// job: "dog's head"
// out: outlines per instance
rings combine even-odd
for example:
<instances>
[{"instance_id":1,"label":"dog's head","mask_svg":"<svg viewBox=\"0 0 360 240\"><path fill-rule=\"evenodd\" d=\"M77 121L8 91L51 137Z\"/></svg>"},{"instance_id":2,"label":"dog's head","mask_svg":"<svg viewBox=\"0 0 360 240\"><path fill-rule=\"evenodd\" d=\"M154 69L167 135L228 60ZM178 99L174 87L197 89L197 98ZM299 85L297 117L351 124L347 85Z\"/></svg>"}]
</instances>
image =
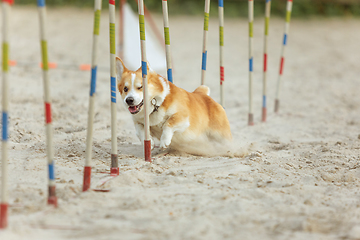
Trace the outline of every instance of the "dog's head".
<instances>
[{"instance_id":1,"label":"dog's head","mask_svg":"<svg viewBox=\"0 0 360 240\"><path fill-rule=\"evenodd\" d=\"M121 59L117 57L116 59L117 81L117 86L125 105L129 111L132 115L136 115L142 112L143 107L144 103L143 94L143 86L142 71L141 67L135 71L128 70ZM149 101L150 101L152 109L161 105L164 100L166 96L170 91L170 89L168 81L153 71L147 63L147 70L148 74L147 76Z\"/></svg>"}]
</instances>

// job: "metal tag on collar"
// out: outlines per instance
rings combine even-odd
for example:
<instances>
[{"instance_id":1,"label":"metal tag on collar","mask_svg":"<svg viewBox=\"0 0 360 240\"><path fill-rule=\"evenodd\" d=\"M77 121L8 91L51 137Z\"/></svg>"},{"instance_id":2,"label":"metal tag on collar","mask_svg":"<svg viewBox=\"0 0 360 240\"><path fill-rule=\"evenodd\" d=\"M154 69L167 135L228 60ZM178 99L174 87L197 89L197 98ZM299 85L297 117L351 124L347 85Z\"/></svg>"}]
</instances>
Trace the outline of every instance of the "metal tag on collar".
<instances>
[{"instance_id":1,"label":"metal tag on collar","mask_svg":"<svg viewBox=\"0 0 360 240\"><path fill-rule=\"evenodd\" d=\"M153 113L157 111L160 106L156 105L157 103L157 101L154 97L151 101L151 103L154 107L153 111L151 112Z\"/></svg>"},{"instance_id":2,"label":"metal tag on collar","mask_svg":"<svg viewBox=\"0 0 360 240\"><path fill-rule=\"evenodd\" d=\"M155 106L156 106L157 101L156 100L154 97L151 101L151 104Z\"/></svg>"}]
</instances>

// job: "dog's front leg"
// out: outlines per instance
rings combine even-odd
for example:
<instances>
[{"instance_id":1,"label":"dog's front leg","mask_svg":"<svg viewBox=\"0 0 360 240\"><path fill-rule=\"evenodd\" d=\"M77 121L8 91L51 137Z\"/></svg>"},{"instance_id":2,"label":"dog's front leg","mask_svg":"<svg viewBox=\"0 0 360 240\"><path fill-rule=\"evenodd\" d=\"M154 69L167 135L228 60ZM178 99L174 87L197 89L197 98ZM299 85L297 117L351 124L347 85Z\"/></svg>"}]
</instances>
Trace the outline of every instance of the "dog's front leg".
<instances>
[{"instance_id":1,"label":"dog's front leg","mask_svg":"<svg viewBox=\"0 0 360 240\"><path fill-rule=\"evenodd\" d=\"M168 147L170 144L173 136L173 132L174 133L172 128L170 127L165 127L163 130L160 141L160 148L164 148L164 149Z\"/></svg>"},{"instance_id":2,"label":"dog's front leg","mask_svg":"<svg viewBox=\"0 0 360 240\"><path fill-rule=\"evenodd\" d=\"M144 127L144 125L139 123L135 123L136 134L140 141L141 142L143 142L145 138Z\"/></svg>"},{"instance_id":3,"label":"dog's front leg","mask_svg":"<svg viewBox=\"0 0 360 240\"><path fill-rule=\"evenodd\" d=\"M136 134L142 144L144 144L145 136L145 130L144 125L139 123L135 123ZM153 149L155 145L155 144L152 138L150 138L151 142L151 149Z\"/></svg>"},{"instance_id":4,"label":"dog's front leg","mask_svg":"<svg viewBox=\"0 0 360 240\"><path fill-rule=\"evenodd\" d=\"M171 143L173 136L175 132L184 132L190 125L189 118L185 118L185 117L178 114L175 114L167 120L163 127L163 131L160 140L160 148L168 148Z\"/></svg>"}]
</instances>

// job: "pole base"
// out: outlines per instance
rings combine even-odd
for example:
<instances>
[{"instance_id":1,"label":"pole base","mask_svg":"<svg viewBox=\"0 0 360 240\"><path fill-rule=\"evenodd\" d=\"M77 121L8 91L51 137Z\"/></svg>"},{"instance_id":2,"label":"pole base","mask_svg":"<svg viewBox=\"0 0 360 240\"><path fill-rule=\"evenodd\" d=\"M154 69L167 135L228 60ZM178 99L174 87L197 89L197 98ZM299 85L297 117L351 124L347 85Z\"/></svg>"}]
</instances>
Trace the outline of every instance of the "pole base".
<instances>
[{"instance_id":1,"label":"pole base","mask_svg":"<svg viewBox=\"0 0 360 240\"><path fill-rule=\"evenodd\" d=\"M268 108L264 107L262 109L262 122L266 122L267 114L267 109Z\"/></svg>"},{"instance_id":2,"label":"pole base","mask_svg":"<svg viewBox=\"0 0 360 240\"><path fill-rule=\"evenodd\" d=\"M113 176L118 176L119 174L119 167L112 167L110 170L110 175Z\"/></svg>"},{"instance_id":3,"label":"pole base","mask_svg":"<svg viewBox=\"0 0 360 240\"><path fill-rule=\"evenodd\" d=\"M56 196L52 196L48 198L48 205L54 205L54 207L57 207L58 206L57 201L57 197Z\"/></svg>"},{"instance_id":4,"label":"pole base","mask_svg":"<svg viewBox=\"0 0 360 240\"><path fill-rule=\"evenodd\" d=\"M151 162L151 140L144 140L144 145L145 161L147 162Z\"/></svg>"},{"instance_id":5,"label":"pole base","mask_svg":"<svg viewBox=\"0 0 360 240\"><path fill-rule=\"evenodd\" d=\"M7 228L8 224L8 204L6 203L1 203L0 206L0 229L4 229Z\"/></svg>"},{"instance_id":6,"label":"pole base","mask_svg":"<svg viewBox=\"0 0 360 240\"><path fill-rule=\"evenodd\" d=\"M249 113L248 118L248 124L249 126L253 126L254 124L253 118L253 114L251 113Z\"/></svg>"},{"instance_id":7,"label":"pole base","mask_svg":"<svg viewBox=\"0 0 360 240\"><path fill-rule=\"evenodd\" d=\"M110 175L113 176L118 176L119 174L118 159L118 158L117 154L111 154L111 160Z\"/></svg>"},{"instance_id":8,"label":"pole base","mask_svg":"<svg viewBox=\"0 0 360 240\"><path fill-rule=\"evenodd\" d=\"M275 108L274 109L275 113L278 113L279 109L279 99L275 99Z\"/></svg>"},{"instance_id":9,"label":"pole base","mask_svg":"<svg viewBox=\"0 0 360 240\"><path fill-rule=\"evenodd\" d=\"M56 191L56 187L54 186L49 186L48 204L50 205L54 205L54 207L57 207L57 202Z\"/></svg>"},{"instance_id":10,"label":"pole base","mask_svg":"<svg viewBox=\"0 0 360 240\"><path fill-rule=\"evenodd\" d=\"M84 168L84 172L83 187L83 191L87 191L90 187L91 183L91 167L89 166L85 166Z\"/></svg>"}]
</instances>

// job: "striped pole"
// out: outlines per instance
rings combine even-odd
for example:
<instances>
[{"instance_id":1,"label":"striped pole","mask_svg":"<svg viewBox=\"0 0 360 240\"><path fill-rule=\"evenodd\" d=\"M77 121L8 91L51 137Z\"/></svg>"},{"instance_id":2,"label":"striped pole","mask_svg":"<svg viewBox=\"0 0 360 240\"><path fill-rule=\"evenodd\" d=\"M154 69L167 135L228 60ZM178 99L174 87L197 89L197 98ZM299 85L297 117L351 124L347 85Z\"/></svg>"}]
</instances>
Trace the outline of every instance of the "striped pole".
<instances>
[{"instance_id":1,"label":"striped pole","mask_svg":"<svg viewBox=\"0 0 360 240\"><path fill-rule=\"evenodd\" d=\"M170 46L170 35L169 26L168 11L167 0L162 0L163 17L164 27L165 45L166 52L167 70L167 76L169 81L173 83L172 70L171 51Z\"/></svg>"},{"instance_id":2,"label":"striped pole","mask_svg":"<svg viewBox=\"0 0 360 240\"><path fill-rule=\"evenodd\" d=\"M268 37L269 27L271 8L271 0L266 0L265 13L265 27L264 46L264 57L263 76L263 92L262 111L262 121L266 123L267 111L266 99L267 95L267 71L268 51Z\"/></svg>"},{"instance_id":3,"label":"striped pole","mask_svg":"<svg viewBox=\"0 0 360 240\"><path fill-rule=\"evenodd\" d=\"M252 88L253 72L253 26L253 21L254 17L253 16L254 8L254 4L253 0L249 0L248 3L248 7L249 27L249 108L248 121L248 125L254 125L253 118L253 92Z\"/></svg>"},{"instance_id":4,"label":"striped pole","mask_svg":"<svg viewBox=\"0 0 360 240\"><path fill-rule=\"evenodd\" d=\"M46 148L48 165L49 177L49 183L48 204L53 204L51 205L57 206L57 200L55 186L55 178L54 159L53 140L52 123L51 102L49 86L49 81L48 72L49 68L48 63L47 42L46 37L46 29L45 25L46 21L46 13L45 0L37 0L37 4L38 8L40 23L40 38L41 48L43 76L44 92L45 111L46 133Z\"/></svg>"},{"instance_id":5,"label":"striped pole","mask_svg":"<svg viewBox=\"0 0 360 240\"><path fill-rule=\"evenodd\" d=\"M86 150L85 162L83 184L83 191L87 191L90 187L91 183L91 165L92 153L93 133L94 111L94 107L96 92L97 67L98 42L100 30L100 20L102 0L94 0L94 21L93 38L92 55L91 72L90 89L89 106L87 127Z\"/></svg>"},{"instance_id":6,"label":"striped pole","mask_svg":"<svg viewBox=\"0 0 360 240\"><path fill-rule=\"evenodd\" d=\"M111 175L119 175L118 159L117 150L117 137L116 130L117 126L116 121L117 117L116 112L116 53L115 30L115 0L109 0L109 27L110 49L110 65L111 99L111 167L110 171Z\"/></svg>"},{"instance_id":7,"label":"striped pole","mask_svg":"<svg viewBox=\"0 0 360 240\"><path fill-rule=\"evenodd\" d=\"M279 107L279 94L281 82L282 74L283 76L284 60L285 48L287 44L288 35L289 31L291 15L292 7L293 0L289 0L287 1L286 10L286 15L285 28L283 40L283 46L282 44L280 63L280 68L277 85L275 103L275 112L278 113Z\"/></svg>"},{"instance_id":8,"label":"striped pole","mask_svg":"<svg viewBox=\"0 0 360 240\"><path fill-rule=\"evenodd\" d=\"M144 8L144 4L143 0L139 0L138 7L139 19L140 37L141 45L142 67L143 88L144 114L144 125L145 129L144 148L145 161L151 162L151 140L150 136L149 113L149 98L148 93L147 70L147 65L146 50L145 31Z\"/></svg>"},{"instance_id":9,"label":"striped pole","mask_svg":"<svg viewBox=\"0 0 360 240\"><path fill-rule=\"evenodd\" d=\"M207 40L209 21L210 2L210 0L205 0L204 20L204 26L203 43L202 62L202 68L201 81L201 85L204 85L205 83L205 79L207 60Z\"/></svg>"},{"instance_id":10,"label":"striped pole","mask_svg":"<svg viewBox=\"0 0 360 240\"><path fill-rule=\"evenodd\" d=\"M9 99L8 95L9 89L8 85L9 57L9 43L8 35L9 23L10 7L13 3L13 0L2 0L2 20L3 26L2 39L3 37L2 46L2 142L1 165L1 191L0 214L0 229L6 228L8 224L8 161L8 115Z\"/></svg>"},{"instance_id":11,"label":"striped pole","mask_svg":"<svg viewBox=\"0 0 360 240\"><path fill-rule=\"evenodd\" d=\"M218 0L218 4L219 20L219 35L220 55L220 102L223 107L224 107L224 93L223 84L225 79L224 72L223 54L224 42L224 9L223 0Z\"/></svg>"}]
</instances>

